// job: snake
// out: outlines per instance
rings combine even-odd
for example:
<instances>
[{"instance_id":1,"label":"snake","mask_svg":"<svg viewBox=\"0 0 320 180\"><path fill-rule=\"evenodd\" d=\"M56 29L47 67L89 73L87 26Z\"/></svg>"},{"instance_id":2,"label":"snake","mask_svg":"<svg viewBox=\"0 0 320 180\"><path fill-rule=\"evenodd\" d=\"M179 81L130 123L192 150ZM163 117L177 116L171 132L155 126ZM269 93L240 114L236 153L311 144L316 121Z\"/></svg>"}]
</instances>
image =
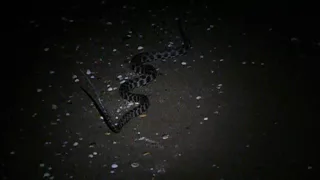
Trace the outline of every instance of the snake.
<instances>
[{"instance_id":1,"label":"snake","mask_svg":"<svg viewBox=\"0 0 320 180\"><path fill-rule=\"evenodd\" d=\"M189 49L191 49L191 42L183 30L182 25L181 19L178 19L178 26L182 42L180 46L167 48L163 50L159 51L145 52L141 52L137 54L132 57L129 63L129 68L139 76L129 79L120 85L119 90L120 97L130 102L134 102L140 104L122 115L117 122L114 121L108 111L105 109L100 100L98 101L84 88L81 85L80 87L93 103L96 108L103 119L104 122L113 133L119 133L124 126L132 119L146 112L150 106L149 98L145 95L141 94L131 93L134 89L148 84L154 80L160 74L155 67L147 63L160 60L164 61L168 59L176 58L180 56L186 55Z\"/></svg>"}]
</instances>

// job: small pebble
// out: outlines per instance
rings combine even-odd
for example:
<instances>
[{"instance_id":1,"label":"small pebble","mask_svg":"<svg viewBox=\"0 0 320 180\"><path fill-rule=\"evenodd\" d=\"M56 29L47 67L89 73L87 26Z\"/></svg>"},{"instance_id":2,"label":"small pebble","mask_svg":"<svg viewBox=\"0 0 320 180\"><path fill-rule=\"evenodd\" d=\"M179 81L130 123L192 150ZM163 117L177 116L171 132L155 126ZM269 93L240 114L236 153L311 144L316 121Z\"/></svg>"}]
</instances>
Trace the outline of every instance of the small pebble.
<instances>
[{"instance_id":1,"label":"small pebble","mask_svg":"<svg viewBox=\"0 0 320 180\"><path fill-rule=\"evenodd\" d=\"M42 92L42 89L39 89L38 87L37 92Z\"/></svg>"},{"instance_id":2,"label":"small pebble","mask_svg":"<svg viewBox=\"0 0 320 180\"><path fill-rule=\"evenodd\" d=\"M208 120L208 117L205 117L204 119L205 121Z\"/></svg>"},{"instance_id":3,"label":"small pebble","mask_svg":"<svg viewBox=\"0 0 320 180\"><path fill-rule=\"evenodd\" d=\"M197 96L196 99L199 100L201 99L201 96Z\"/></svg>"},{"instance_id":4,"label":"small pebble","mask_svg":"<svg viewBox=\"0 0 320 180\"><path fill-rule=\"evenodd\" d=\"M46 172L45 174L44 172L43 178L48 177L50 177L50 173Z\"/></svg>"},{"instance_id":5,"label":"small pebble","mask_svg":"<svg viewBox=\"0 0 320 180\"><path fill-rule=\"evenodd\" d=\"M144 48L142 46L138 46L137 50L138 49L139 50L143 50Z\"/></svg>"},{"instance_id":6,"label":"small pebble","mask_svg":"<svg viewBox=\"0 0 320 180\"><path fill-rule=\"evenodd\" d=\"M180 63L183 65L184 65L188 64L185 62Z\"/></svg>"},{"instance_id":7,"label":"small pebble","mask_svg":"<svg viewBox=\"0 0 320 180\"><path fill-rule=\"evenodd\" d=\"M116 164L112 164L111 166L113 169L118 168L118 165Z\"/></svg>"},{"instance_id":8,"label":"small pebble","mask_svg":"<svg viewBox=\"0 0 320 180\"><path fill-rule=\"evenodd\" d=\"M80 144L78 142L74 142L73 145L74 146L78 146Z\"/></svg>"},{"instance_id":9,"label":"small pebble","mask_svg":"<svg viewBox=\"0 0 320 180\"><path fill-rule=\"evenodd\" d=\"M168 136L170 135L166 134L162 136L162 139L168 139L170 137Z\"/></svg>"},{"instance_id":10,"label":"small pebble","mask_svg":"<svg viewBox=\"0 0 320 180\"><path fill-rule=\"evenodd\" d=\"M44 48L44 51L47 51L45 52L49 51L49 48Z\"/></svg>"},{"instance_id":11,"label":"small pebble","mask_svg":"<svg viewBox=\"0 0 320 180\"><path fill-rule=\"evenodd\" d=\"M93 152L93 155L97 155L98 153L97 152Z\"/></svg>"},{"instance_id":12,"label":"small pebble","mask_svg":"<svg viewBox=\"0 0 320 180\"><path fill-rule=\"evenodd\" d=\"M131 166L132 167L134 168L139 167L139 163L132 163Z\"/></svg>"},{"instance_id":13,"label":"small pebble","mask_svg":"<svg viewBox=\"0 0 320 180\"><path fill-rule=\"evenodd\" d=\"M53 104L52 105L52 109L55 110L58 108L57 105Z\"/></svg>"}]
</instances>

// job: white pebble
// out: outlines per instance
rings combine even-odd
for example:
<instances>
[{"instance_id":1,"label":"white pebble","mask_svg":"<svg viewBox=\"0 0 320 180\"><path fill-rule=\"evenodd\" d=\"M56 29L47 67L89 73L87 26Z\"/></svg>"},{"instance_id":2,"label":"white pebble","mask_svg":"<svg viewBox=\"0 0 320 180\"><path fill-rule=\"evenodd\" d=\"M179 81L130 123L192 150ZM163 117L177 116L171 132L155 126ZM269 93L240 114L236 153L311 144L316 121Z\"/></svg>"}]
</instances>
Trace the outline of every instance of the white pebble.
<instances>
[{"instance_id":1,"label":"white pebble","mask_svg":"<svg viewBox=\"0 0 320 180\"><path fill-rule=\"evenodd\" d=\"M112 164L111 166L113 169L118 168L118 165L116 164Z\"/></svg>"},{"instance_id":2,"label":"white pebble","mask_svg":"<svg viewBox=\"0 0 320 180\"><path fill-rule=\"evenodd\" d=\"M86 74L89 75L91 74L91 71L88 69L87 68Z\"/></svg>"},{"instance_id":3,"label":"white pebble","mask_svg":"<svg viewBox=\"0 0 320 180\"><path fill-rule=\"evenodd\" d=\"M77 82L75 83L79 82L79 79L75 79L74 82Z\"/></svg>"},{"instance_id":4,"label":"white pebble","mask_svg":"<svg viewBox=\"0 0 320 180\"><path fill-rule=\"evenodd\" d=\"M118 49L113 49L113 52L116 52L117 50Z\"/></svg>"},{"instance_id":5,"label":"white pebble","mask_svg":"<svg viewBox=\"0 0 320 180\"><path fill-rule=\"evenodd\" d=\"M170 135L166 134L162 136L162 139L168 139L170 137L168 136Z\"/></svg>"},{"instance_id":6,"label":"white pebble","mask_svg":"<svg viewBox=\"0 0 320 180\"><path fill-rule=\"evenodd\" d=\"M44 172L43 178L51 176L50 175L50 173L46 172L45 174Z\"/></svg>"},{"instance_id":7,"label":"white pebble","mask_svg":"<svg viewBox=\"0 0 320 180\"><path fill-rule=\"evenodd\" d=\"M53 70L49 71L49 74L54 74L55 72L56 71L51 71Z\"/></svg>"},{"instance_id":8,"label":"white pebble","mask_svg":"<svg viewBox=\"0 0 320 180\"><path fill-rule=\"evenodd\" d=\"M78 146L80 144L78 142L74 142L73 145L74 146Z\"/></svg>"},{"instance_id":9,"label":"white pebble","mask_svg":"<svg viewBox=\"0 0 320 180\"><path fill-rule=\"evenodd\" d=\"M52 109L55 110L58 108L57 105L53 104L52 105Z\"/></svg>"},{"instance_id":10,"label":"white pebble","mask_svg":"<svg viewBox=\"0 0 320 180\"><path fill-rule=\"evenodd\" d=\"M91 154L88 155L89 158L93 158L93 155Z\"/></svg>"},{"instance_id":11,"label":"white pebble","mask_svg":"<svg viewBox=\"0 0 320 180\"><path fill-rule=\"evenodd\" d=\"M45 165L46 164L43 163L39 164L39 167L44 167Z\"/></svg>"},{"instance_id":12,"label":"white pebble","mask_svg":"<svg viewBox=\"0 0 320 180\"><path fill-rule=\"evenodd\" d=\"M93 155L97 155L98 153L97 152L93 152Z\"/></svg>"},{"instance_id":13,"label":"white pebble","mask_svg":"<svg viewBox=\"0 0 320 180\"><path fill-rule=\"evenodd\" d=\"M110 87L106 90L111 91L114 89L111 87Z\"/></svg>"},{"instance_id":14,"label":"white pebble","mask_svg":"<svg viewBox=\"0 0 320 180\"><path fill-rule=\"evenodd\" d=\"M67 113L64 115L69 116L70 116L70 113Z\"/></svg>"},{"instance_id":15,"label":"white pebble","mask_svg":"<svg viewBox=\"0 0 320 180\"><path fill-rule=\"evenodd\" d=\"M208 121L208 117L204 117L205 122L207 119Z\"/></svg>"},{"instance_id":16,"label":"white pebble","mask_svg":"<svg viewBox=\"0 0 320 180\"><path fill-rule=\"evenodd\" d=\"M196 99L199 100L201 99L201 96L197 96Z\"/></svg>"},{"instance_id":17,"label":"white pebble","mask_svg":"<svg viewBox=\"0 0 320 180\"><path fill-rule=\"evenodd\" d=\"M37 92L42 92L42 89L39 89L38 87Z\"/></svg>"},{"instance_id":18,"label":"white pebble","mask_svg":"<svg viewBox=\"0 0 320 180\"><path fill-rule=\"evenodd\" d=\"M242 64L244 65L248 62L243 61Z\"/></svg>"},{"instance_id":19,"label":"white pebble","mask_svg":"<svg viewBox=\"0 0 320 180\"><path fill-rule=\"evenodd\" d=\"M76 79L77 77L77 75L73 75L72 78L72 79Z\"/></svg>"},{"instance_id":20,"label":"white pebble","mask_svg":"<svg viewBox=\"0 0 320 180\"><path fill-rule=\"evenodd\" d=\"M131 166L132 167L134 168L139 167L139 163L132 163Z\"/></svg>"},{"instance_id":21,"label":"white pebble","mask_svg":"<svg viewBox=\"0 0 320 180\"><path fill-rule=\"evenodd\" d=\"M188 64L185 62L180 63L183 65L184 65Z\"/></svg>"},{"instance_id":22,"label":"white pebble","mask_svg":"<svg viewBox=\"0 0 320 180\"><path fill-rule=\"evenodd\" d=\"M140 50L145 49L141 46L137 46L139 47L136 49Z\"/></svg>"},{"instance_id":23,"label":"white pebble","mask_svg":"<svg viewBox=\"0 0 320 180\"><path fill-rule=\"evenodd\" d=\"M44 51L49 51L49 48L44 48Z\"/></svg>"}]
</instances>

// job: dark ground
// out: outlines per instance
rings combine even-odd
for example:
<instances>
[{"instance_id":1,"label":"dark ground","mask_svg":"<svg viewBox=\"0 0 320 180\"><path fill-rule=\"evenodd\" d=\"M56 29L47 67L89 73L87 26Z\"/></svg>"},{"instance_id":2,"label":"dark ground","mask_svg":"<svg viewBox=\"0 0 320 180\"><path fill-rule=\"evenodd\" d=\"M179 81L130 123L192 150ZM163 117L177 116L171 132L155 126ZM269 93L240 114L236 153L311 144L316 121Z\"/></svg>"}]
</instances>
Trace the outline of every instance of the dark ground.
<instances>
[{"instance_id":1,"label":"dark ground","mask_svg":"<svg viewBox=\"0 0 320 180\"><path fill-rule=\"evenodd\" d=\"M216 179L220 180L309 179L318 171L316 156L315 120L319 119L315 112L317 99L316 90L320 42L317 25L316 7L289 3L261 2L257 3L241 2L237 3L229 2L222 3L188 2L181 6L177 2L163 3L148 2L146 6L141 3L100 2L87 4L79 2L67 3L18 3L13 5L13 15L7 18L8 23L4 31L9 56L4 56L2 70L3 88L5 95L2 123L3 150L1 160L1 179L185 179ZM179 35L174 18L185 13L187 35L191 38L193 48L187 55L178 59L156 64L165 75L158 77L156 82L138 90L150 95L151 106L146 117L133 119L119 134L113 134L99 118L99 114L79 87L79 83L89 88L80 70L91 69L95 77L92 81L99 90L119 86L118 75L126 76L129 71L121 66L126 58L138 52L137 47L142 45L145 51L162 48L171 41L178 45ZM107 107L115 116L119 116L118 107L126 104L115 91L106 91L102 97ZM151 23L156 23L168 30L168 34L152 30ZM128 39L124 38L131 29L133 36ZM74 82L73 75L77 75L80 82ZM139 167L133 168L131 163L138 163ZM182 61L187 62L187 66L181 66ZM112 169L112 164L117 164L118 168ZM163 139L163 135L169 135L168 139ZM52 109L53 104L57 105L57 109ZM211 30L207 30L210 25L214 26ZM39 87L43 92L36 92Z\"/></svg>"}]
</instances>

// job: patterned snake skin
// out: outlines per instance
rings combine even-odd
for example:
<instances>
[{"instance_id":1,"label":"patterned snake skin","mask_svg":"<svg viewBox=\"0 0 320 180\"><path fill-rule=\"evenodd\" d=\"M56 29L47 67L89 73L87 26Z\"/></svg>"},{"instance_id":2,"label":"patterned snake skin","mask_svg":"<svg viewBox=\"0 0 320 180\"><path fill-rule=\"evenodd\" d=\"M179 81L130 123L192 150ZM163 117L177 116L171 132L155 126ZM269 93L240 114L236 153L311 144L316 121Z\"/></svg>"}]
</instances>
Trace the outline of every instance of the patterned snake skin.
<instances>
[{"instance_id":1,"label":"patterned snake skin","mask_svg":"<svg viewBox=\"0 0 320 180\"><path fill-rule=\"evenodd\" d=\"M140 104L138 106L127 112L115 123L112 121L111 117L100 101L98 103L82 86L81 88L89 97L92 101L107 125L113 133L119 133L125 124L126 124L132 119L147 111L150 105L149 98L145 95L141 94L137 94L131 93L132 90L141 86L144 86L152 81L157 77L158 73L156 69L151 65L146 63L159 60L164 60L181 56L186 54L191 47L190 41L185 35L182 29L181 20L178 20L180 33L183 40L183 44L181 46L164 50L159 52L143 52L136 55L132 58L130 64L130 68L136 73L140 75L135 78L128 80L120 85L119 92L121 97L126 100L132 102L137 102Z\"/></svg>"}]
</instances>

